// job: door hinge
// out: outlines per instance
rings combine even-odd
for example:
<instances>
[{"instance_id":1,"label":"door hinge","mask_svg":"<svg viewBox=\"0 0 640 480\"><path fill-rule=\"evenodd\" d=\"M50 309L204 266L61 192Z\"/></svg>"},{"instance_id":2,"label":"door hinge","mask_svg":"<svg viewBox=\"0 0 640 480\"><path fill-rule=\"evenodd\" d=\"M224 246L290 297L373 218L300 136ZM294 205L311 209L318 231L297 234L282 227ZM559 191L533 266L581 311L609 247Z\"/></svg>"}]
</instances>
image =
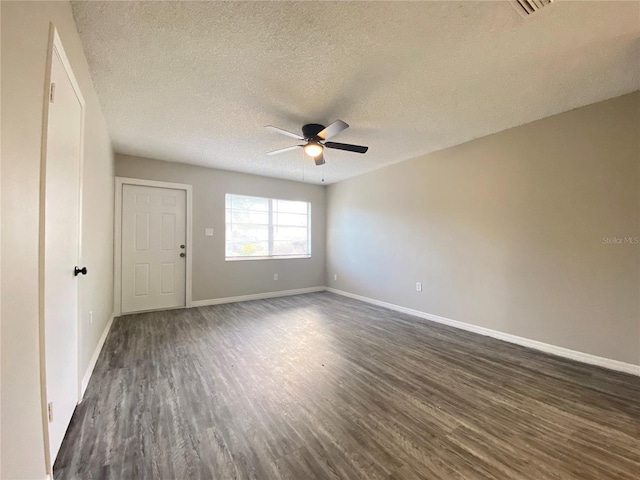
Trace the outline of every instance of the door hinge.
<instances>
[{"instance_id":1,"label":"door hinge","mask_svg":"<svg viewBox=\"0 0 640 480\"><path fill-rule=\"evenodd\" d=\"M50 102L53 103L54 103L55 99L55 91L56 85L55 83L51 83L50 88Z\"/></svg>"},{"instance_id":2,"label":"door hinge","mask_svg":"<svg viewBox=\"0 0 640 480\"><path fill-rule=\"evenodd\" d=\"M47 405L47 409L48 419L49 422L53 422L53 402L49 402Z\"/></svg>"}]
</instances>

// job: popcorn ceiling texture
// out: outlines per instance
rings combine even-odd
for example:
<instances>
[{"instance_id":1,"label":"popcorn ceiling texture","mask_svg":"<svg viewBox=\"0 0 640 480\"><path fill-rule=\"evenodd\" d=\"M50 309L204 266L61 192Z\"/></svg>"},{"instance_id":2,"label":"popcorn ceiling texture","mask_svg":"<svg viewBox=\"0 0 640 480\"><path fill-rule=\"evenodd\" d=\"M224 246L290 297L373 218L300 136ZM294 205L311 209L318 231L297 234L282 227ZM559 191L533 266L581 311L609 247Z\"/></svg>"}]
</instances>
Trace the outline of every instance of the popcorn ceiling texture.
<instances>
[{"instance_id":1,"label":"popcorn ceiling texture","mask_svg":"<svg viewBox=\"0 0 640 480\"><path fill-rule=\"evenodd\" d=\"M525 20L506 2L87 2L73 2L73 12L116 151L121 153L309 182L321 183L323 169L327 184L567 110L640 89L640 2L558 2ZM317 167L299 150L268 158L265 152L296 144L295 140L263 129L269 123L297 133L304 122L328 124L339 117L352 126L333 140L370 146L367 155L328 150L326 167Z\"/></svg>"}]
</instances>

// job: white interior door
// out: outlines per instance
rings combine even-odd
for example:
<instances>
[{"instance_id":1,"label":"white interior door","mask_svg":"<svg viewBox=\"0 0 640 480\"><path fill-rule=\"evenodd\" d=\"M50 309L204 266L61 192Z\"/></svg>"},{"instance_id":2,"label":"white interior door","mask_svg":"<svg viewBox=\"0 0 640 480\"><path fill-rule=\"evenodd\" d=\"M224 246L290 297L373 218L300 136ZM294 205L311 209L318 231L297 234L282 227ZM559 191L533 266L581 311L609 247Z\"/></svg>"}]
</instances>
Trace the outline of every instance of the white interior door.
<instances>
[{"instance_id":1,"label":"white interior door","mask_svg":"<svg viewBox=\"0 0 640 480\"><path fill-rule=\"evenodd\" d=\"M49 434L50 459L53 464L77 403L79 394L78 343L78 279L73 270L78 266L80 242L80 186L83 112L84 104L61 59L61 53L54 47L51 68L52 91L50 96L48 113L44 193L44 259L43 266L45 374L46 378L46 400L50 409Z\"/></svg>"},{"instance_id":2,"label":"white interior door","mask_svg":"<svg viewBox=\"0 0 640 480\"><path fill-rule=\"evenodd\" d=\"M186 244L186 190L172 189L124 184L122 192L122 227L121 304L123 313L185 306L186 294Z\"/></svg>"}]
</instances>

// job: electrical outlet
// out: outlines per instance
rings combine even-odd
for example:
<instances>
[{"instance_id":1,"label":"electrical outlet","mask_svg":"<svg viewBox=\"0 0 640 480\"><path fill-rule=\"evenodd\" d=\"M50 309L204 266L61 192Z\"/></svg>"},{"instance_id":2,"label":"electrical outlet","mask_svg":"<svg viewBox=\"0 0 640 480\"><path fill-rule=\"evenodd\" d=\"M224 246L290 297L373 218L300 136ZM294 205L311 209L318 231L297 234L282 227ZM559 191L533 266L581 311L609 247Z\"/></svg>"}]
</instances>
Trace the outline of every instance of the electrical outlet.
<instances>
[{"instance_id":1,"label":"electrical outlet","mask_svg":"<svg viewBox=\"0 0 640 480\"><path fill-rule=\"evenodd\" d=\"M93 313L91 310L89 313L90 324L94 323L93 322Z\"/></svg>"},{"instance_id":2,"label":"electrical outlet","mask_svg":"<svg viewBox=\"0 0 640 480\"><path fill-rule=\"evenodd\" d=\"M277 273L273 275L273 278L276 282L278 279L278 275Z\"/></svg>"},{"instance_id":3,"label":"electrical outlet","mask_svg":"<svg viewBox=\"0 0 640 480\"><path fill-rule=\"evenodd\" d=\"M334 274L333 278L335 282L336 281L337 281L338 278L337 274Z\"/></svg>"},{"instance_id":4,"label":"electrical outlet","mask_svg":"<svg viewBox=\"0 0 640 480\"><path fill-rule=\"evenodd\" d=\"M422 284L421 282L417 282L416 285L416 291L418 292L422 292Z\"/></svg>"},{"instance_id":5,"label":"electrical outlet","mask_svg":"<svg viewBox=\"0 0 640 480\"><path fill-rule=\"evenodd\" d=\"M205 236L213 236L214 234L214 229L212 228L206 228L205 231Z\"/></svg>"}]
</instances>

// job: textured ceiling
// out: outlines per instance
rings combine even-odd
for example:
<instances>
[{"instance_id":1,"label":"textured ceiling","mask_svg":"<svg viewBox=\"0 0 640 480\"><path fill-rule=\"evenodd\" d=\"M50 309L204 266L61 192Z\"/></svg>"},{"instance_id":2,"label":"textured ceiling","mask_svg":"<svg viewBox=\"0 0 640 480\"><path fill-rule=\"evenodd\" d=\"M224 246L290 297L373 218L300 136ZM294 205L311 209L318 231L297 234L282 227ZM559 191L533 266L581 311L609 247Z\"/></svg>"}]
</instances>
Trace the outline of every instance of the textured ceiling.
<instances>
[{"instance_id":1,"label":"textured ceiling","mask_svg":"<svg viewBox=\"0 0 640 480\"><path fill-rule=\"evenodd\" d=\"M130 2L73 2L73 11L116 152L297 180L320 183L323 171L327 184L560 112L640 89L640 2L592 2L559 0L526 20L507 2ZM370 146L367 155L328 150L326 167L317 167L299 150L266 157L268 151L296 144L296 140L263 129L269 123L297 133L303 123L328 123L336 119L343 119L352 127L331 140Z\"/></svg>"}]
</instances>

